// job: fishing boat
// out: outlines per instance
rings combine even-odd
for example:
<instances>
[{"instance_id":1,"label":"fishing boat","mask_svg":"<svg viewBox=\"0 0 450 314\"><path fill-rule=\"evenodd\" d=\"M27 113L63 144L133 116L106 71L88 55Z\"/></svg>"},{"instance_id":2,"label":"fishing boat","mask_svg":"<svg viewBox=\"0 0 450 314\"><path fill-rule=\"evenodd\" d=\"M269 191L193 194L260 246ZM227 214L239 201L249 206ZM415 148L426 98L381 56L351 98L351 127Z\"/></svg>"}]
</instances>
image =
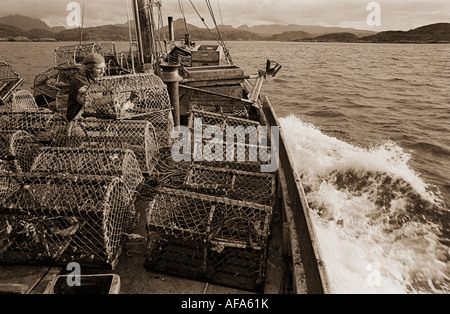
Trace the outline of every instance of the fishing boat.
<instances>
[{"instance_id":1,"label":"fishing boat","mask_svg":"<svg viewBox=\"0 0 450 314\"><path fill-rule=\"evenodd\" d=\"M4 63L1 78L0 145L4 148L0 158L0 290L5 293L53 294L76 293L171 294L199 293L222 294L239 293L276 294L329 293L327 274L315 233L301 179L294 169L293 160L269 98L261 94L263 82L278 74L282 66L268 59L256 75L247 75L239 66L235 65L216 25L218 43L195 45L187 32L183 42L175 42L172 16L168 20L169 40L163 40L157 21L161 16L161 2L149 0L132 0L135 24L136 41L127 53L118 53L114 43L84 43L59 47L55 52L55 65L36 76L32 94L19 88L22 78ZM64 116L69 82L86 53L94 51L103 54L108 66L106 76L100 78L88 88L83 118L74 122L69 131Z\"/></svg>"}]
</instances>

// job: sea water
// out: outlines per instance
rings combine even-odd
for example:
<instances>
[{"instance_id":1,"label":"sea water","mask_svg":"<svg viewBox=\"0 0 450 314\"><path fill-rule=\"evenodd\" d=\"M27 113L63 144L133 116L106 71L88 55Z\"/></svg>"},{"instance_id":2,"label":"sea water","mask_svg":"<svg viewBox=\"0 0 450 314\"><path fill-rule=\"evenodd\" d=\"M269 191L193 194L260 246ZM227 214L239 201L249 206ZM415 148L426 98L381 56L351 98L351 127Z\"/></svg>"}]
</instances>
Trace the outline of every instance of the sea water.
<instances>
[{"instance_id":1,"label":"sea water","mask_svg":"<svg viewBox=\"0 0 450 314\"><path fill-rule=\"evenodd\" d=\"M328 43L234 42L228 42L235 65L241 66L247 74L256 74L265 67L266 58L280 63L283 67L275 78L269 77L263 88L263 93L269 97L277 114L297 171L302 178L320 248L326 267L332 293L450 293L450 160L450 45L344 44ZM53 65L55 47L68 43L0 43L0 60L6 61L25 79L23 87L30 90L35 76ZM126 43L117 43L120 48L125 52L128 48Z\"/></svg>"},{"instance_id":2,"label":"sea water","mask_svg":"<svg viewBox=\"0 0 450 314\"><path fill-rule=\"evenodd\" d=\"M266 83L264 91L269 97L277 114L297 171L301 175L330 283L332 293L450 293L450 158L450 45L341 44L333 43L274 43L258 43L255 50L250 43L231 43L230 47L241 47L242 54L236 53L236 61L252 67L263 57L275 60L284 66L279 75Z\"/></svg>"}]
</instances>

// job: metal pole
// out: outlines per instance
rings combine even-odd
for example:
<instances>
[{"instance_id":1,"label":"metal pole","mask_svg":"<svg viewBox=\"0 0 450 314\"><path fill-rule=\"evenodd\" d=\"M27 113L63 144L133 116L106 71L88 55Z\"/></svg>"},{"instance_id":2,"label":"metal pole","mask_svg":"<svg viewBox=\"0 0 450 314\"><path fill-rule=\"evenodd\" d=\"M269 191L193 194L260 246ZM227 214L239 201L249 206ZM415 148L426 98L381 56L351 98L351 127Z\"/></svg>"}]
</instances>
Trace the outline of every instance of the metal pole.
<instances>
[{"instance_id":1,"label":"metal pole","mask_svg":"<svg viewBox=\"0 0 450 314\"><path fill-rule=\"evenodd\" d=\"M133 2L133 8L135 19L136 28L136 32L138 44L139 56L139 60L142 66L144 63L144 54L142 40L141 29L140 25L139 8L137 1L138 0L132 0Z\"/></svg>"},{"instance_id":2,"label":"metal pole","mask_svg":"<svg viewBox=\"0 0 450 314\"><path fill-rule=\"evenodd\" d=\"M173 111L174 123L175 126L180 126L181 123L180 118L179 90L179 82L184 79L179 75L178 69L180 65L178 64L172 64L164 63L166 64L161 64L161 68L163 71L161 78L163 82L167 85L170 101L173 107Z\"/></svg>"},{"instance_id":3,"label":"metal pole","mask_svg":"<svg viewBox=\"0 0 450 314\"><path fill-rule=\"evenodd\" d=\"M171 17L168 17L169 36L169 41L173 41L175 40L174 37L175 37L174 34L174 30L173 17L169 16Z\"/></svg>"}]
</instances>

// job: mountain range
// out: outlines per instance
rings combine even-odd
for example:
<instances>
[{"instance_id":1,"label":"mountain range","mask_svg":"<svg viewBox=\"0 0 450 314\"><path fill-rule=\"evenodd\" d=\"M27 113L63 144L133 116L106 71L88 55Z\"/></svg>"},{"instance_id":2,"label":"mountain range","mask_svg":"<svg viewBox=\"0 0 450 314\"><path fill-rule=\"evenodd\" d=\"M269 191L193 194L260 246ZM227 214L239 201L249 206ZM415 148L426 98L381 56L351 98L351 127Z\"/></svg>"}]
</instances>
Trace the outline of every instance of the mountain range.
<instances>
[{"instance_id":1,"label":"mountain range","mask_svg":"<svg viewBox=\"0 0 450 314\"><path fill-rule=\"evenodd\" d=\"M262 25L249 27L245 25L236 28L228 25L220 25L219 30L224 40L231 41L286 41L293 42L297 41L330 42L367 42L382 43L386 42L405 43L450 43L450 23L439 23L421 27L408 31L396 31L378 32L348 28L328 27L309 25L297 25L293 24L287 25ZM81 32L79 28L67 29L63 27L50 27L44 22L40 20L18 15L0 17L0 41L79 41ZM82 32L84 41L129 41L129 34L128 23L84 28ZM188 28L192 41L212 40L211 34L209 30L188 24ZM186 32L185 23L181 18L174 22L175 41L183 40ZM163 31L168 36L168 30L167 25ZM211 30L216 34L217 30Z\"/></svg>"}]
</instances>

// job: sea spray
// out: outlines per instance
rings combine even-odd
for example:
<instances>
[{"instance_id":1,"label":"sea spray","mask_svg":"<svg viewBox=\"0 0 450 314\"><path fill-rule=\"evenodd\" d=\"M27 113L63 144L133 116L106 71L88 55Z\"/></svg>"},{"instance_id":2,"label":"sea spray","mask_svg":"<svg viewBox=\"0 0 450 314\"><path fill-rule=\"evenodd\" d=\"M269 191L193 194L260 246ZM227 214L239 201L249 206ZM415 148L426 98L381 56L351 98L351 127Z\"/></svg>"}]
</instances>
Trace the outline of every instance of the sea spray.
<instances>
[{"instance_id":1,"label":"sea spray","mask_svg":"<svg viewBox=\"0 0 450 314\"><path fill-rule=\"evenodd\" d=\"M450 259L448 249L443 243L442 226L442 215L449 214L441 206L441 200L408 164L411 156L392 142L368 149L358 147L324 134L314 126L306 123L292 115L280 119L281 127L294 160L296 169L302 178L323 257L325 261L330 282L330 287L333 293L448 293L450 289Z\"/></svg>"}]
</instances>

